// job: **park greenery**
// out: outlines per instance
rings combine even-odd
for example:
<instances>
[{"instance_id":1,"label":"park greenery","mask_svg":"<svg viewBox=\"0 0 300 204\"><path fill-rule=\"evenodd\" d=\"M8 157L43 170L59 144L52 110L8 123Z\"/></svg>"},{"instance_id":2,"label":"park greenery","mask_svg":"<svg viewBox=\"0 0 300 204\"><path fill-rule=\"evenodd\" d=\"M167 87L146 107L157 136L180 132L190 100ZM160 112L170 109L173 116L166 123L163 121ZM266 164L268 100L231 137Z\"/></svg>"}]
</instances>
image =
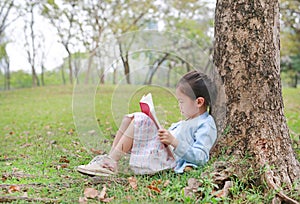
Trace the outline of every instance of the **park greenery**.
<instances>
[{"instance_id":1,"label":"park greenery","mask_svg":"<svg viewBox=\"0 0 300 204\"><path fill-rule=\"evenodd\" d=\"M29 88L0 93L1 129L0 128L1 142L0 164L1 168L0 201L24 203L31 201L39 203L72 203L83 202L95 203L100 201L98 196L93 197L93 192L106 192L106 199L112 203L207 203L270 203L274 195L275 191L265 191L260 186L256 186L255 175L259 173L250 168L246 171L240 172L246 180L237 179L236 175L228 175L225 168L222 175L215 174L217 164L222 168L222 161L228 161L226 154L222 154L212 160L204 167L186 174L178 175L171 172L163 172L150 176L139 176L121 172L118 176L106 178L85 176L78 173L74 168L78 165L87 163L95 155L100 153L103 149L88 149L78 135L72 119L73 115L71 106L72 100L73 86L66 85L41 87L33 89ZM107 146L111 143L117 127L110 111L111 101L111 94L116 86L110 85L100 85L96 97L96 117L103 134L100 138L101 141L107 140ZM282 90L285 101L285 111L293 142L293 147L300 160L299 141L299 119L300 89L286 88ZM157 91L154 99L156 104L163 107L168 113L169 117L165 119L165 126L180 118L176 101L175 97L165 97L164 93ZM222 185L216 178L224 177L229 176L233 183L229 189L222 189ZM138 110L138 97L142 92L131 99L131 111ZM248 163L244 161L236 161L240 169ZM298 195L288 195L296 198ZM195 179L201 183L195 183ZM224 191L228 192L223 195Z\"/></svg>"}]
</instances>

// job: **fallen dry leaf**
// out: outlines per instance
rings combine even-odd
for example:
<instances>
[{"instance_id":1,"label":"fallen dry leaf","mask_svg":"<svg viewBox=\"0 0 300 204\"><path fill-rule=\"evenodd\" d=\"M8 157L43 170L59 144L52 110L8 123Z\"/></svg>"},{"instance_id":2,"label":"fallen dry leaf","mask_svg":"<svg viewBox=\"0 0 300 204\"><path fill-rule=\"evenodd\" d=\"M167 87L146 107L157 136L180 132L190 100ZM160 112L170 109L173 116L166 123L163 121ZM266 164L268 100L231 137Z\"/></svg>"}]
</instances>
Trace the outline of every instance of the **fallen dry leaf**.
<instances>
[{"instance_id":1,"label":"fallen dry leaf","mask_svg":"<svg viewBox=\"0 0 300 204\"><path fill-rule=\"evenodd\" d=\"M157 185L162 183L162 180L158 179L160 180L153 180L151 183L151 185L156 185L157 187Z\"/></svg>"},{"instance_id":2,"label":"fallen dry leaf","mask_svg":"<svg viewBox=\"0 0 300 204\"><path fill-rule=\"evenodd\" d=\"M87 198L94 198L98 196L98 190L97 190L93 188L86 188L84 191L84 196Z\"/></svg>"},{"instance_id":3,"label":"fallen dry leaf","mask_svg":"<svg viewBox=\"0 0 300 204\"><path fill-rule=\"evenodd\" d=\"M8 178L8 176L4 174L3 174L1 179L3 182L7 180Z\"/></svg>"},{"instance_id":4,"label":"fallen dry leaf","mask_svg":"<svg viewBox=\"0 0 300 204\"><path fill-rule=\"evenodd\" d=\"M138 186L137 183L137 179L134 177L129 177L128 180L129 183L132 188L132 189L136 190Z\"/></svg>"},{"instance_id":5,"label":"fallen dry leaf","mask_svg":"<svg viewBox=\"0 0 300 204\"><path fill-rule=\"evenodd\" d=\"M166 187L170 184L170 180L166 180L163 185L165 187Z\"/></svg>"},{"instance_id":6,"label":"fallen dry leaf","mask_svg":"<svg viewBox=\"0 0 300 204\"><path fill-rule=\"evenodd\" d=\"M233 182L231 181L226 181L224 186L222 190L219 191L214 195L219 198L222 197L227 197L227 196L229 193L229 189L233 186Z\"/></svg>"},{"instance_id":7,"label":"fallen dry leaf","mask_svg":"<svg viewBox=\"0 0 300 204\"><path fill-rule=\"evenodd\" d=\"M71 128L67 133L67 134L72 135L75 131L75 130Z\"/></svg>"},{"instance_id":8,"label":"fallen dry leaf","mask_svg":"<svg viewBox=\"0 0 300 204\"><path fill-rule=\"evenodd\" d=\"M195 194L198 190L198 189L201 185L201 184L198 180L194 178L190 178L188 181L188 187L187 185L184 189L184 195L187 197L192 197L194 193Z\"/></svg>"},{"instance_id":9,"label":"fallen dry leaf","mask_svg":"<svg viewBox=\"0 0 300 204\"><path fill-rule=\"evenodd\" d=\"M20 148L25 148L33 145L30 143L26 143L22 145L21 144Z\"/></svg>"},{"instance_id":10,"label":"fallen dry leaf","mask_svg":"<svg viewBox=\"0 0 300 204\"><path fill-rule=\"evenodd\" d=\"M70 162L67 158L66 156L61 156L61 158L59 160L60 163L70 163Z\"/></svg>"},{"instance_id":11,"label":"fallen dry leaf","mask_svg":"<svg viewBox=\"0 0 300 204\"><path fill-rule=\"evenodd\" d=\"M106 191L107 189L105 185L103 185L103 187L99 195L98 196L99 199L101 200L105 199L106 195Z\"/></svg>"},{"instance_id":12,"label":"fallen dry leaf","mask_svg":"<svg viewBox=\"0 0 300 204\"><path fill-rule=\"evenodd\" d=\"M198 180L194 178L190 178L189 180L188 178L188 186L192 188L197 189L200 185L201 187L201 184Z\"/></svg>"},{"instance_id":13,"label":"fallen dry leaf","mask_svg":"<svg viewBox=\"0 0 300 204\"><path fill-rule=\"evenodd\" d=\"M67 168L68 166L68 164L61 164L61 166L60 164L61 168Z\"/></svg>"},{"instance_id":14,"label":"fallen dry leaf","mask_svg":"<svg viewBox=\"0 0 300 204\"><path fill-rule=\"evenodd\" d=\"M99 200L106 203L107 203L112 201L115 197L109 197L111 198L106 198L102 200Z\"/></svg>"},{"instance_id":15,"label":"fallen dry leaf","mask_svg":"<svg viewBox=\"0 0 300 204\"><path fill-rule=\"evenodd\" d=\"M20 191L20 187L16 185L11 185L8 190L8 194L9 192L10 194L15 192L19 192Z\"/></svg>"},{"instance_id":16,"label":"fallen dry leaf","mask_svg":"<svg viewBox=\"0 0 300 204\"><path fill-rule=\"evenodd\" d=\"M88 202L87 203L88 199L85 197L79 197L79 201L78 199L79 204L87 204Z\"/></svg>"},{"instance_id":17,"label":"fallen dry leaf","mask_svg":"<svg viewBox=\"0 0 300 204\"><path fill-rule=\"evenodd\" d=\"M152 185L148 185L150 186L147 186L147 188L158 193L161 193L161 190L157 187Z\"/></svg>"},{"instance_id":18,"label":"fallen dry leaf","mask_svg":"<svg viewBox=\"0 0 300 204\"><path fill-rule=\"evenodd\" d=\"M93 148L90 149L90 150L93 154L100 155L101 155L105 153L105 151L101 150L97 150Z\"/></svg>"},{"instance_id":19,"label":"fallen dry leaf","mask_svg":"<svg viewBox=\"0 0 300 204\"><path fill-rule=\"evenodd\" d=\"M108 198L107 196L107 192L106 194L107 189L106 185L103 185L103 187L99 195L98 196L99 201L107 203L112 201L114 198L115 197L113 197Z\"/></svg>"}]
</instances>

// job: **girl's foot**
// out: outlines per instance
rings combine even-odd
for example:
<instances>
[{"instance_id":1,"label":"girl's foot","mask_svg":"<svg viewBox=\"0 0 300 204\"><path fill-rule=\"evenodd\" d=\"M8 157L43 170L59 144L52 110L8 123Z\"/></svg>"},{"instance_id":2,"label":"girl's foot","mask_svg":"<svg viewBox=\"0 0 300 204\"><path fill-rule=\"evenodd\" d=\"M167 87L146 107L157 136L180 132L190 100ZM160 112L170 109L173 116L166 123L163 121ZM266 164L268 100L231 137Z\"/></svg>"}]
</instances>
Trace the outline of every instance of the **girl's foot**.
<instances>
[{"instance_id":1,"label":"girl's foot","mask_svg":"<svg viewBox=\"0 0 300 204\"><path fill-rule=\"evenodd\" d=\"M81 165L76 168L77 171L83 174L86 174L92 176L108 176L113 175L117 173L117 162L107 155L99 155L94 158L93 158L89 164L85 165Z\"/></svg>"}]
</instances>

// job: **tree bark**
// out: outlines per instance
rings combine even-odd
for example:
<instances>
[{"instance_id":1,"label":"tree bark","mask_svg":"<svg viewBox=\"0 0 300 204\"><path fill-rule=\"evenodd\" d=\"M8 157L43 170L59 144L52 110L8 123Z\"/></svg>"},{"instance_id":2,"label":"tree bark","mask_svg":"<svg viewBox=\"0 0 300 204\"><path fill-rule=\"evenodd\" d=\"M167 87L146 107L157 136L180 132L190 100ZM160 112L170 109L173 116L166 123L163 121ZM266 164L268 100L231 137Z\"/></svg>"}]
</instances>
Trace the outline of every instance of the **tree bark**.
<instances>
[{"instance_id":1,"label":"tree bark","mask_svg":"<svg viewBox=\"0 0 300 204\"><path fill-rule=\"evenodd\" d=\"M227 100L226 104L227 108L226 123L229 130L227 134L219 139L215 152L219 152L224 147L229 147L226 153L242 158L248 153L252 155L255 168L265 168L266 172L262 176L268 186L278 190L278 195L281 199L292 203L294 200L287 200L281 190L281 186L286 185L287 190L292 188L292 183L296 182L300 177L300 165L294 153L284 113L280 75L279 19L279 4L278 0L259 0L255 1L249 0L218 0L215 15L215 35L214 62L224 83ZM271 171L271 166L275 167Z\"/></svg>"}]
</instances>

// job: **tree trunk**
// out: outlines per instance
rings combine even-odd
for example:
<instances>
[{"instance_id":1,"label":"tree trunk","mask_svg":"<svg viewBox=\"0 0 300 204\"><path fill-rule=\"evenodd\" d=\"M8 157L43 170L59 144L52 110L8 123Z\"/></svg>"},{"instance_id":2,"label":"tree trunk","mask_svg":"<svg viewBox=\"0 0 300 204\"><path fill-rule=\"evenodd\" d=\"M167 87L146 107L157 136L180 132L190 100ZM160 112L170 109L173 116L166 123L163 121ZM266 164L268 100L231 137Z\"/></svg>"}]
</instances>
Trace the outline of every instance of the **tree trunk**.
<instances>
[{"instance_id":1,"label":"tree trunk","mask_svg":"<svg viewBox=\"0 0 300 204\"><path fill-rule=\"evenodd\" d=\"M72 59L72 54L67 45L64 45L66 50L68 54L69 71L69 80L70 84L73 84L73 74Z\"/></svg>"},{"instance_id":2,"label":"tree trunk","mask_svg":"<svg viewBox=\"0 0 300 204\"><path fill-rule=\"evenodd\" d=\"M96 49L90 52L88 61L88 65L87 69L84 83L87 84L89 83L89 78L91 73L93 73L92 70L92 66L94 57L96 53L96 51L95 53Z\"/></svg>"},{"instance_id":3,"label":"tree trunk","mask_svg":"<svg viewBox=\"0 0 300 204\"><path fill-rule=\"evenodd\" d=\"M4 69L4 90L10 90L10 77L11 79L10 74L10 63L8 59L5 59L7 67L5 68Z\"/></svg>"},{"instance_id":4,"label":"tree trunk","mask_svg":"<svg viewBox=\"0 0 300 204\"><path fill-rule=\"evenodd\" d=\"M300 178L300 166L293 151L288 129L284 115L280 74L279 22L279 4L278 0L233 0L229 1L225 0L218 0L217 3L215 17L215 35L214 62L219 72L224 83L227 100L226 104L227 108L226 123L229 130L226 135L220 138L216 147L215 152L219 152L222 147L229 147L226 152L239 158L244 158L247 153L250 153L253 159L253 166L266 170L261 176L271 188L278 190L277 196L286 201L291 202L295 201L285 196L281 190L282 185L286 185L286 189L292 189L292 184ZM271 169L271 166L276 167Z\"/></svg>"},{"instance_id":5,"label":"tree trunk","mask_svg":"<svg viewBox=\"0 0 300 204\"><path fill-rule=\"evenodd\" d=\"M40 83L37 75L35 69L34 65L31 65L32 71L32 86L35 87L40 86Z\"/></svg>"},{"instance_id":6,"label":"tree trunk","mask_svg":"<svg viewBox=\"0 0 300 204\"><path fill-rule=\"evenodd\" d=\"M127 84L131 84L130 76L129 72L130 74L130 70L129 61L128 54L127 51L125 56L122 56L121 54L121 59L123 64L124 70L124 76L125 74Z\"/></svg>"},{"instance_id":7,"label":"tree trunk","mask_svg":"<svg viewBox=\"0 0 300 204\"><path fill-rule=\"evenodd\" d=\"M64 68L62 64L61 69L61 73L63 84L64 85L66 85L66 82Z\"/></svg>"},{"instance_id":8,"label":"tree trunk","mask_svg":"<svg viewBox=\"0 0 300 204\"><path fill-rule=\"evenodd\" d=\"M152 84L153 77L160 66L167 58L169 55L169 53L166 53L161 59L157 59L153 64L151 67L151 69L149 71L148 78L147 76L145 84L149 84L148 85Z\"/></svg>"},{"instance_id":9,"label":"tree trunk","mask_svg":"<svg viewBox=\"0 0 300 204\"><path fill-rule=\"evenodd\" d=\"M43 64L41 66L41 82L42 86L45 86L44 76L45 72L45 68Z\"/></svg>"}]
</instances>

